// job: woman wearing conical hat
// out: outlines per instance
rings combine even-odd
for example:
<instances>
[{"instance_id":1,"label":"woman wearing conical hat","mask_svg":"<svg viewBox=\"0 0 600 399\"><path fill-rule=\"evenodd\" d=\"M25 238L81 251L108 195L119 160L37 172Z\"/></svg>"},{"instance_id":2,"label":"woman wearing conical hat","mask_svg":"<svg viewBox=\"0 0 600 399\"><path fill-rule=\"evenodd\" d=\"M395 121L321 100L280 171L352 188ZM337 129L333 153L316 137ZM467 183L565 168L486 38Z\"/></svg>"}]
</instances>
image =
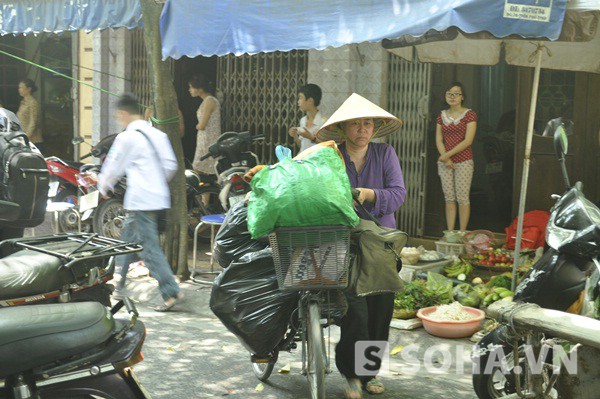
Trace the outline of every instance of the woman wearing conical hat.
<instances>
[{"instance_id":1,"label":"woman wearing conical hat","mask_svg":"<svg viewBox=\"0 0 600 399\"><path fill-rule=\"evenodd\" d=\"M397 132L402 125L402 121L354 92L327 121L317 134L318 141L333 140L343 142L339 147L345 161L346 169L352 187L360 191L359 201L384 226L396 229L395 212L403 203L406 195L402 173L396 152L389 144L371 142L373 138L381 137ZM336 364L339 370L346 378L349 385L345 392L345 396L350 399L361 398L363 388L373 395L384 392L384 385L376 378L355 375L355 343L360 340L387 341L394 307L394 293L386 293L362 297L346 294L348 302L348 311L341 324L341 337L336 349ZM366 215L361 216L368 219Z\"/></svg>"}]
</instances>

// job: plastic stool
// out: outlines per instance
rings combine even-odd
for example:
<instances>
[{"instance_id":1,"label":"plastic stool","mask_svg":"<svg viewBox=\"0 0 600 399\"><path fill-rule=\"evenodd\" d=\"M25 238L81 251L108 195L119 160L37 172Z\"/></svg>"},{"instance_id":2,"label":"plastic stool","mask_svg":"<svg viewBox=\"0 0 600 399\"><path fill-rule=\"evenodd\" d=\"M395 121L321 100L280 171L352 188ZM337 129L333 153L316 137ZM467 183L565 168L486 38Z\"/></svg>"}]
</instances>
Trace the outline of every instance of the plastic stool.
<instances>
[{"instance_id":1,"label":"plastic stool","mask_svg":"<svg viewBox=\"0 0 600 399\"><path fill-rule=\"evenodd\" d=\"M214 249L215 225L220 227L223 223L225 218L225 214L209 214L201 217L200 221L194 230L194 234L193 255L193 265L191 273L191 280L195 282L204 284L208 284L212 285L212 282L200 280L194 278L196 266L197 256L197 240L198 232L200 228L206 225L210 225L211 231L211 237L210 246L211 250L210 257L210 262L211 270L208 274L217 274L214 271L214 259L213 255Z\"/></svg>"}]
</instances>

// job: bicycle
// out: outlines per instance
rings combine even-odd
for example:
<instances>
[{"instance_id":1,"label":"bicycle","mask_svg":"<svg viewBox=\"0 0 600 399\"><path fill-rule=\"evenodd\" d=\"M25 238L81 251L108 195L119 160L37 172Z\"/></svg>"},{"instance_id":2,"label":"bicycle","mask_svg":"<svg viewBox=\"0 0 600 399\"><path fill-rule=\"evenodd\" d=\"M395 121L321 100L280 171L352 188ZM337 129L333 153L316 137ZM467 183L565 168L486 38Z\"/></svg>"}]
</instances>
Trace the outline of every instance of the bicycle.
<instances>
[{"instance_id":1,"label":"bicycle","mask_svg":"<svg viewBox=\"0 0 600 399\"><path fill-rule=\"evenodd\" d=\"M311 399L324 399L326 395L325 377L330 371L330 350L325 345L323 329L331 324L335 311L345 313L345 298L341 294L333 303L331 293L346 288L348 283L348 267L350 263L350 229L344 226L313 226L309 227L279 228L268 236L272 248L276 274L280 290L295 290L300 291L299 305L290 318L289 330L283 339L268 356L250 355L255 376L262 381L267 381L277 361L280 351L290 351L297 348L297 342L302 342L302 374L308 378Z\"/></svg>"}]
</instances>

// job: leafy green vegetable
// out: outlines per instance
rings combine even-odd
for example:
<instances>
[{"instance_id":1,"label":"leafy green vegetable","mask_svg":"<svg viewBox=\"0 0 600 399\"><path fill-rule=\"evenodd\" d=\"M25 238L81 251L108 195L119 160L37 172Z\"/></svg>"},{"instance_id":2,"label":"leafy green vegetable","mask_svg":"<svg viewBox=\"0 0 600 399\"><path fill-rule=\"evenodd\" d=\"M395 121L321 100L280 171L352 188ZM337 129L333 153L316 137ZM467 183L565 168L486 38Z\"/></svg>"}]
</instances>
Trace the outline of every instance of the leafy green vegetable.
<instances>
[{"instance_id":1,"label":"leafy green vegetable","mask_svg":"<svg viewBox=\"0 0 600 399\"><path fill-rule=\"evenodd\" d=\"M452 281L442 275L438 273L428 272L427 275L427 279L426 288L432 292L438 297L440 301L438 304L445 304L450 303L454 301L452 289L453 285Z\"/></svg>"},{"instance_id":2,"label":"leafy green vegetable","mask_svg":"<svg viewBox=\"0 0 600 399\"><path fill-rule=\"evenodd\" d=\"M395 308L401 309L416 310L418 309L436 305L444 302L433 292L427 289L425 281L421 280L416 280L404 285L404 291L396 294L395 301Z\"/></svg>"},{"instance_id":3,"label":"leafy green vegetable","mask_svg":"<svg viewBox=\"0 0 600 399\"><path fill-rule=\"evenodd\" d=\"M510 289L511 287L512 282L510 278L506 276L502 275L498 275L500 276L496 276L492 277L488 285L489 288L498 287L500 287Z\"/></svg>"}]
</instances>

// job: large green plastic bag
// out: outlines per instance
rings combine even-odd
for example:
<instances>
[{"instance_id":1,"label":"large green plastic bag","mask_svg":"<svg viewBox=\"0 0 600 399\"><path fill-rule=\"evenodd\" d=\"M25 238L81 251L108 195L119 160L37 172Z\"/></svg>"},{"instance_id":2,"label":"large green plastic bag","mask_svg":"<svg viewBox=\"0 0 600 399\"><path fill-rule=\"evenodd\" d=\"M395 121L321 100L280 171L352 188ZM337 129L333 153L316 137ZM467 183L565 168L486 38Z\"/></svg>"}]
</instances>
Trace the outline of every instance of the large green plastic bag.
<instances>
[{"instance_id":1,"label":"large green plastic bag","mask_svg":"<svg viewBox=\"0 0 600 399\"><path fill-rule=\"evenodd\" d=\"M287 158L275 165L264 168L251 179L252 190L248 204L248 228L253 239L264 236L278 227L341 225L353 227L358 224L359 219L353 207L350 183L343 163L337 152L331 148L324 148L299 161Z\"/></svg>"}]
</instances>

